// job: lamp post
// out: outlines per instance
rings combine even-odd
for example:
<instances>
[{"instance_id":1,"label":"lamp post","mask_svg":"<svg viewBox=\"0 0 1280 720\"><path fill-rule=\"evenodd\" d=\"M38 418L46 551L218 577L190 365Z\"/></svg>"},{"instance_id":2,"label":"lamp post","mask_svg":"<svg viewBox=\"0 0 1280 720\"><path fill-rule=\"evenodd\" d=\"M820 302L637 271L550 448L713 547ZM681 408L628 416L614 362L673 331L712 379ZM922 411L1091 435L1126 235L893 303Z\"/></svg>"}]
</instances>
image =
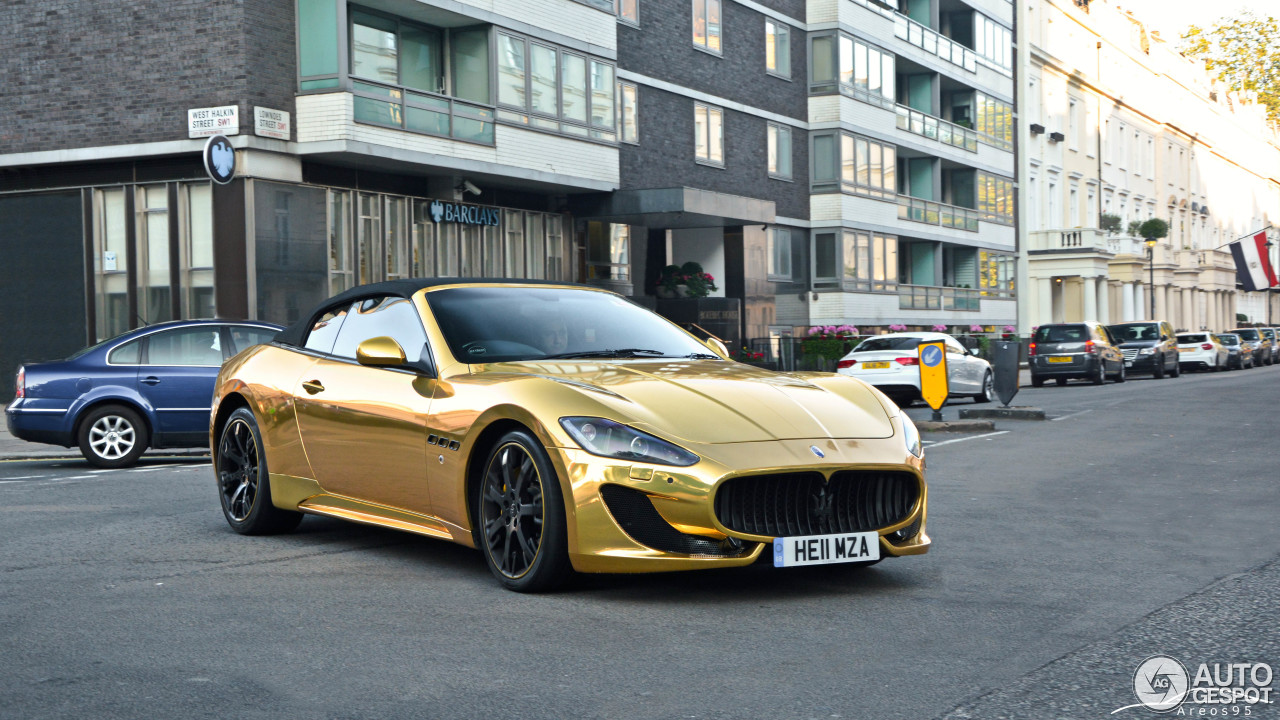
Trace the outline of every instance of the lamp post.
<instances>
[{"instance_id":1,"label":"lamp post","mask_svg":"<svg viewBox=\"0 0 1280 720\"><path fill-rule=\"evenodd\" d=\"M1155 321L1156 319L1155 314L1156 303L1154 292L1154 248L1157 242L1156 238L1148 237L1144 239L1148 250L1149 264L1149 284L1150 306L1150 320Z\"/></svg>"}]
</instances>

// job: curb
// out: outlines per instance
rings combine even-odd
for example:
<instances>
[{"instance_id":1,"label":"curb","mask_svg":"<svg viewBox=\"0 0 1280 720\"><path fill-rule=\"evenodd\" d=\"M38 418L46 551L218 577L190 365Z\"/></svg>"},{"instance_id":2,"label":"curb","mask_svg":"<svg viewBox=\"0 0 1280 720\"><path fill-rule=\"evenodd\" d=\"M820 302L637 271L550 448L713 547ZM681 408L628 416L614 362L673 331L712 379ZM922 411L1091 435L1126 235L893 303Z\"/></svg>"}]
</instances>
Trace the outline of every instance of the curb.
<instances>
[{"instance_id":1,"label":"curb","mask_svg":"<svg viewBox=\"0 0 1280 720\"><path fill-rule=\"evenodd\" d=\"M956 420L954 421L916 421L916 427L922 432L973 432L992 431L996 428L993 420Z\"/></svg>"},{"instance_id":2,"label":"curb","mask_svg":"<svg viewBox=\"0 0 1280 720\"><path fill-rule=\"evenodd\" d=\"M1045 411L1039 408L1026 406L1011 406L1011 407L976 409L959 409L959 418L964 419L1005 419L1043 421L1047 419Z\"/></svg>"}]
</instances>

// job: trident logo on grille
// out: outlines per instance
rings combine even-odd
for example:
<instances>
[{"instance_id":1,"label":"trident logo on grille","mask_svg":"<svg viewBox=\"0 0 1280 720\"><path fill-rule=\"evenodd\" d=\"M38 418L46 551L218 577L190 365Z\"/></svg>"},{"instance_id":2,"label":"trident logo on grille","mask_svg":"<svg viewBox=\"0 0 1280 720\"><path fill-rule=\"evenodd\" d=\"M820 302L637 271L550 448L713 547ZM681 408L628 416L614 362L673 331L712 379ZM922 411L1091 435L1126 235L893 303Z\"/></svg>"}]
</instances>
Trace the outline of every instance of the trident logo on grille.
<instances>
[{"instance_id":1,"label":"trident logo on grille","mask_svg":"<svg viewBox=\"0 0 1280 720\"><path fill-rule=\"evenodd\" d=\"M833 494L829 494L826 487L820 487L817 492L812 495L810 499L810 506L811 514L824 525L829 525L834 515L834 504L835 498Z\"/></svg>"}]
</instances>

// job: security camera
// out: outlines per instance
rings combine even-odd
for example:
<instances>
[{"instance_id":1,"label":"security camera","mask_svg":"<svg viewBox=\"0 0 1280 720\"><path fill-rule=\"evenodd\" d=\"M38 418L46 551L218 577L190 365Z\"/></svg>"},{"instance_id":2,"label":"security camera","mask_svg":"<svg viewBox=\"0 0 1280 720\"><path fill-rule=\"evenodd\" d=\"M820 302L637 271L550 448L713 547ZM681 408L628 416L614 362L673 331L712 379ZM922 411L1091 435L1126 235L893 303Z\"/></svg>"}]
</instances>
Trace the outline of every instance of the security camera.
<instances>
[{"instance_id":1,"label":"security camera","mask_svg":"<svg viewBox=\"0 0 1280 720\"><path fill-rule=\"evenodd\" d=\"M461 187L462 190L477 196L481 194L482 190L474 184L467 180L463 180Z\"/></svg>"}]
</instances>

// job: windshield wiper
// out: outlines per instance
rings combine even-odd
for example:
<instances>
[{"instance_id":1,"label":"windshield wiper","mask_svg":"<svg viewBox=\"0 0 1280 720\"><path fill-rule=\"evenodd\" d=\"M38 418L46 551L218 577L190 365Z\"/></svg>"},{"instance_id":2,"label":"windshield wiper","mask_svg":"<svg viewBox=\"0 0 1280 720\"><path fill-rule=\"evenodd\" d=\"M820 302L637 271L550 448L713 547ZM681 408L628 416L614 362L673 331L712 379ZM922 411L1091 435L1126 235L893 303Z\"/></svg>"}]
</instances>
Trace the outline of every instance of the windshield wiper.
<instances>
[{"instance_id":1,"label":"windshield wiper","mask_svg":"<svg viewBox=\"0 0 1280 720\"><path fill-rule=\"evenodd\" d=\"M625 348L621 349L607 349L564 353L549 355L540 359L565 359L599 357L616 357L657 356L665 356L665 351L641 348Z\"/></svg>"},{"instance_id":2,"label":"windshield wiper","mask_svg":"<svg viewBox=\"0 0 1280 720\"><path fill-rule=\"evenodd\" d=\"M692 353L684 356L684 357L690 359L706 359L720 360L724 359L717 355L705 353Z\"/></svg>"}]
</instances>

